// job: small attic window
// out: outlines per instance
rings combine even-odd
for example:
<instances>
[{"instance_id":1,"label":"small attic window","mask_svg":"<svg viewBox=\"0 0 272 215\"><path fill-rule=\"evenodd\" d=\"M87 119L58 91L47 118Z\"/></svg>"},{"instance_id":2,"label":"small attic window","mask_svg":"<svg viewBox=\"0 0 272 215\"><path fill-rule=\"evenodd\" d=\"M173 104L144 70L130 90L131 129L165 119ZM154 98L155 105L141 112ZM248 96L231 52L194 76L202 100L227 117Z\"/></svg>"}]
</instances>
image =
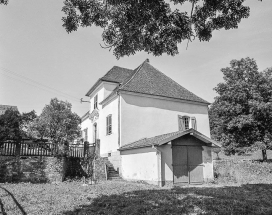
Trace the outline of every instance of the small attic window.
<instances>
[{"instance_id":1,"label":"small attic window","mask_svg":"<svg viewBox=\"0 0 272 215\"><path fill-rule=\"evenodd\" d=\"M181 131L187 130L189 129L190 117L188 116L180 116L179 114L178 119L178 123L180 132Z\"/></svg>"},{"instance_id":2,"label":"small attic window","mask_svg":"<svg viewBox=\"0 0 272 215\"><path fill-rule=\"evenodd\" d=\"M185 130L188 130L189 128L189 122L190 118L188 117L183 117L183 122Z\"/></svg>"}]
</instances>

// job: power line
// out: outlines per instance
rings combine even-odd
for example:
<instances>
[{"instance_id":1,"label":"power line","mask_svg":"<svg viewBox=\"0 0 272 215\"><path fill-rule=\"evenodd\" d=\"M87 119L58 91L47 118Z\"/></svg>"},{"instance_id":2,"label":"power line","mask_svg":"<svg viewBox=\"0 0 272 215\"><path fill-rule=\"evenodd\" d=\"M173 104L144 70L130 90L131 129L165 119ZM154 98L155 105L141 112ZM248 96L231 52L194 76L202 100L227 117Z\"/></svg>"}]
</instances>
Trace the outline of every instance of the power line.
<instances>
[{"instance_id":1,"label":"power line","mask_svg":"<svg viewBox=\"0 0 272 215\"><path fill-rule=\"evenodd\" d=\"M63 92L57 89L43 84L34 80L17 73L14 72L5 68L0 66L0 69L5 72L10 73L8 76L7 74L3 74L6 75L8 77L13 79L27 84L38 88L41 89L48 91L49 88L50 92L54 91L60 95L67 98L67 96L74 100L79 101L80 101L80 99L76 97ZM11 74L16 76L18 77L16 78L9 76ZM32 84L34 83L35 85ZM40 87L42 86L43 88ZM26 82L27 81L29 82ZM29 83L30 82L32 83Z\"/></svg>"},{"instance_id":2,"label":"power line","mask_svg":"<svg viewBox=\"0 0 272 215\"><path fill-rule=\"evenodd\" d=\"M27 82L26 80L18 79L18 77L15 77L11 76L8 74L3 73L0 69L0 72L2 72L2 74L14 80L22 82L31 86L37 87L38 88L52 93L52 92L64 97L69 98L67 99L71 99L78 102L80 101L80 99L70 95L62 92L58 90L48 87L42 84L41 85L40 87L38 83L38 81L36 85L32 83ZM35 82L34 80L33 82Z\"/></svg>"}]
</instances>

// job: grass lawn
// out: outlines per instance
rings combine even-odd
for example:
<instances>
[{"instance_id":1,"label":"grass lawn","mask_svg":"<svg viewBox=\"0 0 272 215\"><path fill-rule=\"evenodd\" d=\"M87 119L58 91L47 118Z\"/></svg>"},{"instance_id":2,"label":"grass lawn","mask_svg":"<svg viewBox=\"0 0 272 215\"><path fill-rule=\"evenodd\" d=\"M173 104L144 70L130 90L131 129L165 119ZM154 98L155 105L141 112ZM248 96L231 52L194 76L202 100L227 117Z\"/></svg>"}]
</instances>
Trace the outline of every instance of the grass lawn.
<instances>
[{"instance_id":1,"label":"grass lawn","mask_svg":"<svg viewBox=\"0 0 272 215\"><path fill-rule=\"evenodd\" d=\"M74 214L78 215L93 214L155 214L222 214L272 214L272 184L250 184L239 186L229 186L207 185L202 187L162 188L155 186L138 183L119 181L106 181L94 185L84 186L79 182L69 182L57 184L31 184L27 183L11 184L0 184L0 208L3 215L30 214L47 214L61 214L70 215Z\"/></svg>"}]
</instances>

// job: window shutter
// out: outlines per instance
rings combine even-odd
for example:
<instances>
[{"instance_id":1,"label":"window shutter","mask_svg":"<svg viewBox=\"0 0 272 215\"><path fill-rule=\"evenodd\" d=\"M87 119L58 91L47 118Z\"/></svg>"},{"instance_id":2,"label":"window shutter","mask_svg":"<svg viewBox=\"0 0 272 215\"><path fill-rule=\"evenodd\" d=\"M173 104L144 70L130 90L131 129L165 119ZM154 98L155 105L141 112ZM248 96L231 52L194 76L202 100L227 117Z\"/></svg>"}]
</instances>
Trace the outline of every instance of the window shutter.
<instances>
[{"instance_id":1,"label":"window shutter","mask_svg":"<svg viewBox=\"0 0 272 215\"><path fill-rule=\"evenodd\" d=\"M108 124L109 126L108 119L108 115L106 118L106 134L108 134Z\"/></svg>"},{"instance_id":2,"label":"window shutter","mask_svg":"<svg viewBox=\"0 0 272 215\"><path fill-rule=\"evenodd\" d=\"M109 134L113 133L112 132L112 115L110 115L109 118Z\"/></svg>"},{"instance_id":3,"label":"window shutter","mask_svg":"<svg viewBox=\"0 0 272 215\"><path fill-rule=\"evenodd\" d=\"M191 120L191 124L193 129L197 130L196 118L194 117L192 117Z\"/></svg>"},{"instance_id":4,"label":"window shutter","mask_svg":"<svg viewBox=\"0 0 272 215\"><path fill-rule=\"evenodd\" d=\"M185 127L183 119L180 115L178 118L179 130L180 131L184 131L185 129Z\"/></svg>"}]
</instances>

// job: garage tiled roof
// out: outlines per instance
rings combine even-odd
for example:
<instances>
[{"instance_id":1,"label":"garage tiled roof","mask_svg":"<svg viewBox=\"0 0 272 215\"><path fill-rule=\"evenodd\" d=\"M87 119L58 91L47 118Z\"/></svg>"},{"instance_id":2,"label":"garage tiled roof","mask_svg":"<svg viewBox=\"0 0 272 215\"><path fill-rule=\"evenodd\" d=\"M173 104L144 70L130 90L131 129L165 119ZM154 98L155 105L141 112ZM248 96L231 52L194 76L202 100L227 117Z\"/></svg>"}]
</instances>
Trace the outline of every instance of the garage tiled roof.
<instances>
[{"instance_id":1,"label":"garage tiled roof","mask_svg":"<svg viewBox=\"0 0 272 215\"><path fill-rule=\"evenodd\" d=\"M149 60L145 60L139 67L134 70L130 70L127 74L129 74L114 91L112 94L111 94L103 101L100 103L104 103L112 98L117 91L124 91L143 94L178 99L189 101L198 102L206 104L210 104L210 103L202 99L186 89L170 78L149 64Z\"/></svg>"},{"instance_id":2,"label":"garage tiled roof","mask_svg":"<svg viewBox=\"0 0 272 215\"><path fill-rule=\"evenodd\" d=\"M196 137L203 140L204 141L213 144L213 146L221 147L221 145L215 141L209 138L197 131L193 129L189 129L184 131L179 131L165 134L149 138L144 138L139 140L125 145L121 147L120 147L119 151L122 151L132 149L154 146L159 146L169 142L172 140L180 137L190 133L194 135Z\"/></svg>"}]
</instances>

